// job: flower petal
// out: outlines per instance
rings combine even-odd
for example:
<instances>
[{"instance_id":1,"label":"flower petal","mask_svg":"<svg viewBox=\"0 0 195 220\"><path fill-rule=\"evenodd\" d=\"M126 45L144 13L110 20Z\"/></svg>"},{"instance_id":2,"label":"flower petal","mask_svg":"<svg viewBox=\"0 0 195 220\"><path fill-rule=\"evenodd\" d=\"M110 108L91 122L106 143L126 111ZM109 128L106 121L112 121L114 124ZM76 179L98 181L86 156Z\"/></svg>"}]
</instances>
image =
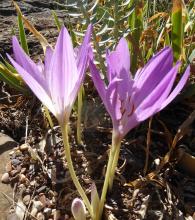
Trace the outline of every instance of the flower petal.
<instances>
[{"instance_id":1,"label":"flower petal","mask_svg":"<svg viewBox=\"0 0 195 220\"><path fill-rule=\"evenodd\" d=\"M108 87L106 92L106 96L107 110L111 116L112 118L113 124L116 123L117 120L121 119L122 116L121 111L121 100L119 98L118 88L121 80L116 77L111 81L111 82Z\"/></svg>"},{"instance_id":2,"label":"flower petal","mask_svg":"<svg viewBox=\"0 0 195 220\"><path fill-rule=\"evenodd\" d=\"M29 73L39 81L40 81L42 77L43 80L43 76L42 74L37 66L24 51L20 45L16 37L14 36L13 35L12 41L14 56L17 63L22 67Z\"/></svg>"},{"instance_id":3,"label":"flower petal","mask_svg":"<svg viewBox=\"0 0 195 220\"><path fill-rule=\"evenodd\" d=\"M140 92L137 93L136 101L136 105L138 105L143 101L144 97L150 94L163 78L170 70L172 67L173 61L173 57L172 50L170 47L166 47L158 53L152 58L150 60L142 70L138 70L138 71L135 76L134 81L135 81L135 85ZM145 96L142 95L145 94Z\"/></svg>"},{"instance_id":4,"label":"flower petal","mask_svg":"<svg viewBox=\"0 0 195 220\"><path fill-rule=\"evenodd\" d=\"M156 87L151 93L148 97L146 97L140 105L140 106L137 107L136 113L138 116L138 120L141 121L142 121L148 118L155 113L159 111L160 107L162 104L166 99L170 92L172 88L178 71L180 64L180 62L178 62L169 72Z\"/></svg>"},{"instance_id":5,"label":"flower petal","mask_svg":"<svg viewBox=\"0 0 195 220\"><path fill-rule=\"evenodd\" d=\"M18 72L22 77L23 79L26 83L31 89L33 92L48 109L56 116L56 113L53 107L53 105L50 97L47 92L47 88L44 88L42 84L41 84L29 73L21 66L17 63L8 55L7 55L9 59Z\"/></svg>"},{"instance_id":6,"label":"flower petal","mask_svg":"<svg viewBox=\"0 0 195 220\"><path fill-rule=\"evenodd\" d=\"M105 106L106 104L106 87L104 81L101 79L100 74L100 73L96 67L92 60L89 61L89 66L93 82L101 98L104 103Z\"/></svg>"},{"instance_id":7,"label":"flower petal","mask_svg":"<svg viewBox=\"0 0 195 220\"><path fill-rule=\"evenodd\" d=\"M68 104L69 106L69 96L73 89L78 76L77 68L74 55L74 52L71 39L69 34L66 28L64 26L61 30L59 35L57 41L53 54L49 71L48 72L48 82L51 94L52 99L54 103L56 110L58 110L59 117L63 117L66 110L65 109Z\"/></svg>"},{"instance_id":8,"label":"flower petal","mask_svg":"<svg viewBox=\"0 0 195 220\"><path fill-rule=\"evenodd\" d=\"M75 83L74 87L71 92L69 97L70 103L70 105L73 105L74 102L78 93L78 91L84 79L86 70L89 62L89 53L91 53L90 51L92 50L90 46L90 41L92 29L92 25L89 25L82 44L75 52L75 48L74 50L74 54L76 51L77 55L77 58L76 58L78 73L77 80Z\"/></svg>"},{"instance_id":9,"label":"flower petal","mask_svg":"<svg viewBox=\"0 0 195 220\"><path fill-rule=\"evenodd\" d=\"M128 45L126 40L124 39L126 38L121 38L116 48L116 50L110 53L107 52L106 58L107 64L107 76L109 83L114 77L118 76L120 79L120 76L119 76L122 71L129 74L126 75L129 76L130 79L130 57Z\"/></svg>"},{"instance_id":10,"label":"flower petal","mask_svg":"<svg viewBox=\"0 0 195 220\"><path fill-rule=\"evenodd\" d=\"M159 111L166 107L180 92L182 90L188 79L190 74L190 66L188 66L185 72L177 85L174 89L170 94L167 99L163 102L159 110Z\"/></svg>"},{"instance_id":11,"label":"flower petal","mask_svg":"<svg viewBox=\"0 0 195 220\"><path fill-rule=\"evenodd\" d=\"M45 55L44 64L44 71L45 77L47 82L49 82L49 74L52 74L49 72L52 59L53 54L53 50L52 48L48 46L49 47L46 47Z\"/></svg>"},{"instance_id":12,"label":"flower petal","mask_svg":"<svg viewBox=\"0 0 195 220\"><path fill-rule=\"evenodd\" d=\"M78 71L80 76L83 76L86 70L86 69L88 62L89 58L88 56L90 44L90 40L92 31L92 25L90 24L87 29L87 31L84 38L82 45L79 47L77 57L77 65Z\"/></svg>"}]
</instances>

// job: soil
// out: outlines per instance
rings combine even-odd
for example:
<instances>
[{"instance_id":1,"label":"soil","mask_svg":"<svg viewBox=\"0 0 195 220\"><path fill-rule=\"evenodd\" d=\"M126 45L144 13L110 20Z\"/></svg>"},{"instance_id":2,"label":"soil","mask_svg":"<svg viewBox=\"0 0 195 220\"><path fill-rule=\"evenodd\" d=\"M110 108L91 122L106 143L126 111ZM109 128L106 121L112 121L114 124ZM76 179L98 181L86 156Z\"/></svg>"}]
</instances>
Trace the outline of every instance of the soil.
<instances>
[{"instance_id":1,"label":"soil","mask_svg":"<svg viewBox=\"0 0 195 220\"><path fill-rule=\"evenodd\" d=\"M195 172L184 162L189 161L188 156L193 160L189 165L194 166L195 144L195 126L192 122L186 127L187 131L182 139L178 141L174 150L170 151L172 141L178 129L189 116L193 110L194 100L187 100L179 99L166 109L130 132L122 142L119 163L112 191L108 193L104 211L103 219L116 219L121 220L146 219L150 220L163 219L195 219ZM60 129L54 118L55 129L50 130L39 101L33 96L26 97L1 82L0 103L0 131L18 142L17 146L10 150L10 145L0 157L2 161L0 173L9 173L8 184L13 187L11 191L0 185L0 191L12 198L12 203L9 208L9 212L1 216L2 220L7 218L11 220L15 214L20 213L20 219L33 219L33 214L38 219L72 219L70 210L72 199L78 196L69 174L65 161ZM81 183L90 196L91 185L95 182L100 195L102 187L111 140L112 123L97 94L89 77L87 77L84 85L86 94L83 110L83 145L76 144L76 113L72 113L70 128L70 136L71 150L74 166ZM56 9L59 16L66 24L65 14L55 4L48 1L17 1L23 12L35 26L51 43L55 42L58 32L51 14L51 10ZM14 31L17 35L16 14L10 1L2 1L0 5L0 52L4 57L6 53L11 53L11 35ZM42 53L41 47L29 32L28 39L31 56L36 60L40 58ZM149 156L147 169L144 173L147 151ZM27 212L23 214L21 204L25 205ZM152 120L151 129L148 129L150 120ZM166 159L171 151L170 160ZM0 202L4 203L6 199Z\"/></svg>"}]
</instances>

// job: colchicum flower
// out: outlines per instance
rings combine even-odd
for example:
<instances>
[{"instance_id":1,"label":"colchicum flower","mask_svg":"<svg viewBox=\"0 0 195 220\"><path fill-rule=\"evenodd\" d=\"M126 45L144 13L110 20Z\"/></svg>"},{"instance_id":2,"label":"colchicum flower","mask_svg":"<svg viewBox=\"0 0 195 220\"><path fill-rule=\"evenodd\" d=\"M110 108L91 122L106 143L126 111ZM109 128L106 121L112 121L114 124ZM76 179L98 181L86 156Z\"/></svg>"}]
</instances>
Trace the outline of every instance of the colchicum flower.
<instances>
[{"instance_id":1,"label":"colchicum flower","mask_svg":"<svg viewBox=\"0 0 195 220\"><path fill-rule=\"evenodd\" d=\"M184 86L190 74L190 68L188 67L176 87L172 90L180 64L178 61L174 67L173 64L173 59L172 48L166 47L149 60L149 62L141 69L136 72L134 79L130 73L130 57L128 45L125 39L123 37L117 46L115 51L107 53L106 57L107 65L107 75L108 85L102 80L98 70L91 59L89 65L93 81L96 88L107 110L111 117L113 126L112 141L112 145L109 156L105 178L98 210L99 219L101 218L108 188L108 186L111 191L113 183L115 171L118 161L120 150L121 141L127 133L141 122L163 109L174 99Z\"/></svg>"},{"instance_id":2,"label":"colchicum flower","mask_svg":"<svg viewBox=\"0 0 195 220\"><path fill-rule=\"evenodd\" d=\"M20 45L16 37L14 36L12 41L13 45L13 49L15 61L8 54L8 58L26 83L45 106L55 115L58 120L60 124L68 122L72 107L78 92L80 86L83 81L88 63L88 54L90 46L90 38L92 29L92 25L89 25L82 45L76 50L74 50L70 36L66 28L62 26L54 51L51 47L47 47L45 55L44 65L39 63L35 64L30 58L23 50Z\"/></svg>"},{"instance_id":3,"label":"colchicum flower","mask_svg":"<svg viewBox=\"0 0 195 220\"><path fill-rule=\"evenodd\" d=\"M107 86L101 78L100 74L92 60L90 62L90 69L93 81L98 92L106 108L112 119L113 129L120 137L122 139L131 129L135 127L141 122L158 112L164 108L175 98L185 85L190 73L190 68L188 67L176 87L172 90L180 64L178 61L174 67L173 64L173 56L171 47L166 47L159 52L149 60L147 64L141 69L139 69L133 78L130 73L130 57L128 45L125 39L122 37L115 51L107 53L106 59L107 63L107 74L108 84Z\"/></svg>"}]
</instances>

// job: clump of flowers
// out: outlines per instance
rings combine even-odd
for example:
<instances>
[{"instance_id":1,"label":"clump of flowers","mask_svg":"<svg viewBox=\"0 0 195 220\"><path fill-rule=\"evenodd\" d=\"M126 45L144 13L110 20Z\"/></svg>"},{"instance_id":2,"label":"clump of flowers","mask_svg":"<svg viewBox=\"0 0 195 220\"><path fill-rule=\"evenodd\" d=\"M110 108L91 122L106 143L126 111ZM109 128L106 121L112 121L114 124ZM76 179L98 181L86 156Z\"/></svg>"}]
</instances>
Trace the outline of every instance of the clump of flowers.
<instances>
[{"instance_id":1,"label":"clump of flowers","mask_svg":"<svg viewBox=\"0 0 195 220\"><path fill-rule=\"evenodd\" d=\"M86 219L87 214L85 206L88 210L92 219L98 220L101 219L103 209L108 188L112 189L115 171L118 161L121 143L126 134L140 123L164 108L175 98L185 85L190 73L189 66L174 89L173 88L176 77L180 66L180 61L173 65L173 55L171 47L166 47L150 59L148 63L143 68L138 70L134 77L130 74L130 57L128 45L123 37L119 42L115 51L111 52L108 51L106 55L108 85L101 78L100 73L93 61L90 43L90 38L93 26L89 25L83 42L77 51L74 50L70 36L65 26L61 30L54 51L50 46L46 50L44 63L35 64L32 60L23 50L20 46L16 37L13 37L13 43L14 59L8 55L10 61L29 87L40 100L54 115L57 119L61 128L64 144L66 159L71 177L82 199L76 198L72 204L72 213L76 219ZM112 139L112 144L109 157L105 179L100 200L94 184L91 191L91 203L89 200L79 182L75 173L71 157L68 136L68 124L73 104L83 81L88 63L94 84L106 108L112 119L113 128Z\"/></svg>"}]
</instances>

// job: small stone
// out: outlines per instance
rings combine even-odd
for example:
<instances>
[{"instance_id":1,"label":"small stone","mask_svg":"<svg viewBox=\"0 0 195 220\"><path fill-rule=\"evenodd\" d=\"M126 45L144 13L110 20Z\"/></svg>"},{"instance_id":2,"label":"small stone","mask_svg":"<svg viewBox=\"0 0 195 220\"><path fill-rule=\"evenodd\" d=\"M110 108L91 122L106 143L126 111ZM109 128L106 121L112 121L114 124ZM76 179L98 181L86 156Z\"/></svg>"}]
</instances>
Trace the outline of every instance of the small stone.
<instances>
[{"instance_id":1,"label":"small stone","mask_svg":"<svg viewBox=\"0 0 195 220\"><path fill-rule=\"evenodd\" d=\"M6 169L7 172L10 172L12 169L12 165L10 160L6 165L5 169Z\"/></svg>"},{"instance_id":2,"label":"small stone","mask_svg":"<svg viewBox=\"0 0 195 220\"><path fill-rule=\"evenodd\" d=\"M20 174L19 179L21 183L23 183L27 181L28 180L24 174Z\"/></svg>"},{"instance_id":3,"label":"small stone","mask_svg":"<svg viewBox=\"0 0 195 220\"><path fill-rule=\"evenodd\" d=\"M42 186L38 189L37 188L37 193L40 193L44 191L44 190L48 187L44 185Z\"/></svg>"},{"instance_id":4,"label":"small stone","mask_svg":"<svg viewBox=\"0 0 195 220\"><path fill-rule=\"evenodd\" d=\"M9 154L9 156L11 156L16 152L14 151L10 151Z\"/></svg>"},{"instance_id":5,"label":"small stone","mask_svg":"<svg viewBox=\"0 0 195 220\"><path fill-rule=\"evenodd\" d=\"M39 220L45 220L45 216L40 212L36 214L38 215L35 217Z\"/></svg>"},{"instance_id":6,"label":"small stone","mask_svg":"<svg viewBox=\"0 0 195 220\"><path fill-rule=\"evenodd\" d=\"M15 155L17 156L21 156L22 154L22 153L19 149L15 151Z\"/></svg>"},{"instance_id":7,"label":"small stone","mask_svg":"<svg viewBox=\"0 0 195 220\"><path fill-rule=\"evenodd\" d=\"M21 169L21 174L24 174L26 172L26 168L25 167Z\"/></svg>"},{"instance_id":8,"label":"small stone","mask_svg":"<svg viewBox=\"0 0 195 220\"><path fill-rule=\"evenodd\" d=\"M37 208L33 207L31 213L32 216L35 217L38 211Z\"/></svg>"},{"instance_id":9,"label":"small stone","mask_svg":"<svg viewBox=\"0 0 195 220\"><path fill-rule=\"evenodd\" d=\"M16 168L17 171L20 172L22 168L21 165L18 165Z\"/></svg>"},{"instance_id":10,"label":"small stone","mask_svg":"<svg viewBox=\"0 0 195 220\"><path fill-rule=\"evenodd\" d=\"M47 217L48 218L52 213L52 209L50 208L45 208L43 212L44 212Z\"/></svg>"},{"instance_id":11,"label":"small stone","mask_svg":"<svg viewBox=\"0 0 195 220\"><path fill-rule=\"evenodd\" d=\"M43 204L39 201L34 201L33 203L33 207L34 207L39 211L44 207Z\"/></svg>"},{"instance_id":12,"label":"small stone","mask_svg":"<svg viewBox=\"0 0 195 220\"><path fill-rule=\"evenodd\" d=\"M39 195L39 201L42 203L45 208L47 204L47 199L45 195L44 194L40 194L42 195Z\"/></svg>"},{"instance_id":13,"label":"small stone","mask_svg":"<svg viewBox=\"0 0 195 220\"><path fill-rule=\"evenodd\" d=\"M25 195L23 198L23 203L27 206L29 203L31 198L30 195Z\"/></svg>"},{"instance_id":14,"label":"small stone","mask_svg":"<svg viewBox=\"0 0 195 220\"><path fill-rule=\"evenodd\" d=\"M14 213L10 213L8 214L6 219L9 220L20 220L20 219L15 212Z\"/></svg>"},{"instance_id":15,"label":"small stone","mask_svg":"<svg viewBox=\"0 0 195 220\"><path fill-rule=\"evenodd\" d=\"M28 144L23 144L19 147L20 151L23 151L28 150L29 146Z\"/></svg>"},{"instance_id":16,"label":"small stone","mask_svg":"<svg viewBox=\"0 0 195 220\"><path fill-rule=\"evenodd\" d=\"M13 170L10 172L10 176L13 177L19 172L17 170Z\"/></svg>"},{"instance_id":17,"label":"small stone","mask_svg":"<svg viewBox=\"0 0 195 220\"><path fill-rule=\"evenodd\" d=\"M12 159L11 163L12 163L13 166L16 166L20 164L21 163L20 160L16 159Z\"/></svg>"},{"instance_id":18,"label":"small stone","mask_svg":"<svg viewBox=\"0 0 195 220\"><path fill-rule=\"evenodd\" d=\"M1 182L5 184L8 184L10 182L9 175L8 173L4 173L1 178Z\"/></svg>"}]
</instances>

